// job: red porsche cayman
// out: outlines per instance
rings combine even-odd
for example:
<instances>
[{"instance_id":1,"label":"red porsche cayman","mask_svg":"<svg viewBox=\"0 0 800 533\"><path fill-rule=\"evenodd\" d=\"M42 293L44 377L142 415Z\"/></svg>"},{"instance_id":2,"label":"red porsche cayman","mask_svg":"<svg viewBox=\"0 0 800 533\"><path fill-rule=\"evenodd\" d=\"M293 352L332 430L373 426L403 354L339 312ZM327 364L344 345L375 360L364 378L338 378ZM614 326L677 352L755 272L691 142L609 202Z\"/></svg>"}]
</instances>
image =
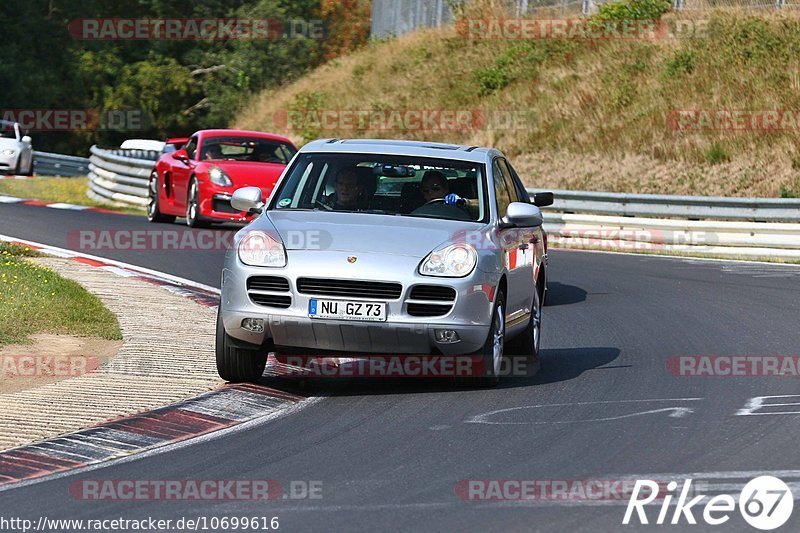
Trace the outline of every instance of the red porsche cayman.
<instances>
[{"instance_id":1,"label":"red porsche cayman","mask_svg":"<svg viewBox=\"0 0 800 533\"><path fill-rule=\"evenodd\" d=\"M241 187L252 186L261 188L265 198L269 196L278 178L298 150L288 138L268 133L242 130L219 129L215 130L202 130L187 138L168 139L163 153L155 165L149 180L147 217L150 222L172 222L178 217L185 217L187 225L194 228L211 222L247 222L252 217L231 207L230 200L233 191Z\"/></svg>"}]
</instances>

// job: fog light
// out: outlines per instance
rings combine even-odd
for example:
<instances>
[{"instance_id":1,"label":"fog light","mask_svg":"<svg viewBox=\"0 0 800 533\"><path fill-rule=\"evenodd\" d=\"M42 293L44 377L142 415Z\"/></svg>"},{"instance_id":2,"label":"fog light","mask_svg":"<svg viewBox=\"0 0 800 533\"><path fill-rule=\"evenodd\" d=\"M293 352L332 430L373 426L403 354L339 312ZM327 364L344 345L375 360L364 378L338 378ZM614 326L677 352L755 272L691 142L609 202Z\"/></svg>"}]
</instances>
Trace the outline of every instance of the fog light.
<instances>
[{"instance_id":1,"label":"fog light","mask_svg":"<svg viewBox=\"0 0 800 533\"><path fill-rule=\"evenodd\" d=\"M435 337L437 342L444 343L452 343L457 342L461 339L458 334L455 330L435 330Z\"/></svg>"},{"instance_id":2,"label":"fog light","mask_svg":"<svg viewBox=\"0 0 800 533\"><path fill-rule=\"evenodd\" d=\"M259 318L244 318L241 325L243 329L255 333L260 333L264 331L264 320Z\"/></svg>"}]
</instances>

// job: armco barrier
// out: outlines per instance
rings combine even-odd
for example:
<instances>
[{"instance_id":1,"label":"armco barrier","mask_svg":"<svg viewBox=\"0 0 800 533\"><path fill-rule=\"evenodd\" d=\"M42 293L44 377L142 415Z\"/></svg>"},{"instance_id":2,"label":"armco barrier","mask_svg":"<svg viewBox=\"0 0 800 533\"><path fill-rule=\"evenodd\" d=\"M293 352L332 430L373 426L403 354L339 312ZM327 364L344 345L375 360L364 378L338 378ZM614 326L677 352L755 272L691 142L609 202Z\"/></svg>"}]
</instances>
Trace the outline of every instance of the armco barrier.
<instances>
[{"instance_id":1,"label":"armco barrier","mask_svg":"<svg viewBox=\"0 0 800 533\"><path fill-rule=\"evenodd\" d=\"M82 157L64 155L46 152L34 151L33 157L34 169L34 174L44 176L58 176L69 177L86 176L89 170L89 159Z\"/></svg>"},{"instance_id":2,"label":"armco barrier","mask_svg":"<svg viewBox=\"0 0 800 533\"><path fill-rule=\"evenodd\" d=\"M555 247L617 251L633 251L682 255L697 254L735 258L779 259L786 261L800 261L800 223L741 222L706 220L701 221L559 213L545 212L545 226L550 244Z\"/></svg>"},{"instance_id":3,"label":"armco barrier","mask_svg":"<svg viewBox=\"0 0 800 533\"><path fill-rule=\"evenodd\" d=\"M93 199L103 201L110 201L144 207L147 203L147 189L148 179L154 165L160 153L153 151L113 149L113 150L102 149L93 145L90 150L91 154L89 161L89 187L88 196Z\"/></svg>"},{"instance_id":4,"label":"armco barrier","mask_svg":"<svg viewBox=\"0 0 800 533\"><path fill-rule=\"evenodd\" d=\"M588 213L602 215L665 218L678 218L694 220L704 220L708 219L762 222L800 222L800 199L710 197L638 194L560 190L554 190L555 203L550 210L568 213ZM534 194L538 189L528 189L529 194Z\"/></svg>"},{"instance_id":5,"label":"armco barrier","mask_svg":"<svg viewBox=\"0 0 800 533\"><path fill-rule=\"evenodd\" d=\"M545 209L545 227L554 246L612 250L642 250L681 254L689 252L729 257L753 257L800 261L800 199L767 199L676 196L554 190L555 204ZM89 167L89 196L95 199L108 200L139 206L146 206L148 178L159 153L136 150L108 150L92 146ZM529 194L535 195L536 189L528 189Z\"/></svg>"}]
</instances>

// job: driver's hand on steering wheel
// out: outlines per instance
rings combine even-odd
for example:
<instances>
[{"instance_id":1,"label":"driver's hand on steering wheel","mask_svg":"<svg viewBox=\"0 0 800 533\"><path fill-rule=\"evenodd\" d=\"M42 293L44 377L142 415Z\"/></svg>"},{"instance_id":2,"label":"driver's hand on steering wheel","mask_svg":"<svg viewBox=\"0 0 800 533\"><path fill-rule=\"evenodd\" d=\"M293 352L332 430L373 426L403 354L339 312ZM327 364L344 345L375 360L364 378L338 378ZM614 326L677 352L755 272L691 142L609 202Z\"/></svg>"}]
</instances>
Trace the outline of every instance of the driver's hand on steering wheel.
<instances>
[{"instance_id":1,"label":"driver's hand on steering wheel","mask_svg":"<svg viewBox=\"0 0 800 533\"><path fill-rule=\"evenodd\" d=\"M466 200L455 193L451 193L444 196L444 203L451 206L462 205L466 204Z\"/></svg>"}]
</instances>

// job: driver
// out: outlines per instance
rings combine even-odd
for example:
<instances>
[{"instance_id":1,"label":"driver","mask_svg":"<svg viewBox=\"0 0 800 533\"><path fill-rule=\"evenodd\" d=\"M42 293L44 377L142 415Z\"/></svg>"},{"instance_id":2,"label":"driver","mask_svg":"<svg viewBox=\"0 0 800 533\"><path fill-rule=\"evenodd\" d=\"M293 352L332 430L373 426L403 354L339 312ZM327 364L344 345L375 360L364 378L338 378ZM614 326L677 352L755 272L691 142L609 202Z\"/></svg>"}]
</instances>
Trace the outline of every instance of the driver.
<instances>
[{"instance_id":1,"label":"driver","mask_svg":"<svg viewBox=\"0 0 800 533\"><path fill-rule=\"evenodd\" d=\"M445 204L454 206L466 204L465 200L455 193L450 193L449 188L448 181L445 175L439 171L429 170L424 175L421 181L421 185L420 189L426 203L430 202L437 199L443 199Z\"/></svg>"},{"instance_id":2,"label":"driver","mask_svg":"<svg viewBox=\"0 0 800 533\"><path fill-rule=\"evenodd\" d=\"M326 203L335 210L356 210L360 207L358 202L363 188L363 185L359 179L356 171L352 168L343 168L338 173L335 180L334 187L335 192L326 198Z\"/></svg>"},{"instance_id":3,"label":"driver","mask_svg":"<svg viewBox=\"0 0 800 533\"><path fill-rule=\"evenodd\" d=\"M205 147L204 152L205 150L204 159L207 160L218 160L223 158L222 150L219 144L212 144Z\"/></svg>"}]
</instances>

